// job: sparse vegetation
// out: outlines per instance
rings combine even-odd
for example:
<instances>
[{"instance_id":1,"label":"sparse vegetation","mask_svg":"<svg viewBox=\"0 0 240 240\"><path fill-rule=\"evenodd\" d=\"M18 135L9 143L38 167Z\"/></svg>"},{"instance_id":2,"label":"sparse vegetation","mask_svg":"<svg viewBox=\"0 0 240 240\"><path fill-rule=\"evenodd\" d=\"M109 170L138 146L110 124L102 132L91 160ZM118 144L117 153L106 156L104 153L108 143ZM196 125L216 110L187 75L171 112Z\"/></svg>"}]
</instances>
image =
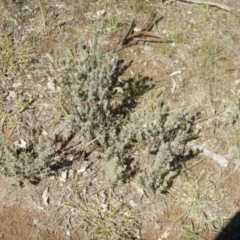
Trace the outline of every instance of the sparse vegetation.
<instances>
[{"instance_id":1,"label":"sparse vegetation","mask_svg":"<svg viewBox=\"0 0 240 240\"><path fill-rule=\"evenodd\" d=\"M201 42L196 44L196 50L194 53L195 58L196 58L194 62L195 64L194 68L197 76L201 76L203 82L208 83L214 80L217 75L216 71L217 67L218 61L221 55L220 50L221 52L219 45L218 47L217 38L216 40L214 36L205 36L207 37L201 39Z\"/></svg>"},{"instance_id":2,"label":"sparse vegetation","mask_svg":"<svg viewBox=\"0 0 240 240\"><path fill-rule=\"evenodd\" d=\"M169 239L201 239L215 235L236 208L236 197L228 185L236 183L230 177L238 177L238 168L231 169L233 162L238 163L240 158L239 143L240 128L239 123L239 34L238 30L239 16L206 6L164 1L82 1L69 0L48 2L44 0L34 2L28 1L4 1L0 3L0 115L0 173L15 180L21 187L26 186L36 192L37 204L41 205L43 189L51 189L44 206L56 214L53 224L60 224L79 240L79 229L85 229L82 239L162 239L165 233L170 234ZM128 29L134 18L138 27L146 23L152 10L161 11L163 18L154 28L153 32L165 35L173 42L161 43L143 42L114 53L116 45ZM195 141L229 159L230 171L222 170L191 150L188 143ZM147 230L150 225L154 226L151 235L147 237ZM43 229L50 227L43 224L40 233L45 237ZM173 211L177 206L180 210L179 215ZM232 207L227 212L227 201Z\"/></svg>"},{"instance_id":3,"label":"sparse vegetation","mask_svg":"<svg viewBox=\"0 0 240 240\"><path fill-rule=\"evenodd\" d=\"M53 69L52 78L48 85L51 90L57 90L48 99L48 105L56 112L46 124L39 120L45 121L42 116L38 116L38 123L31 129L26 129L28 138L20 140L26 142L26 146L18 146L16 150L8 149L6 155L12 153L10 158L2 163L7 174L16 174L37 183L40 179L41 174L49 172L60 165L65 166L84 153L90 160L92 152L99 155L98 159L108 159L110 165L115 164L115 169L111 168L112 172L107 170L106 175L115 176L110 178L125 182L133 178L139 183L158 192L166 191L177 171L181 161L188 157L185 149L187 142L193 139L192 135L195 118L185 113L181 116L168 113L168 107L161 103L151 106L151 111L141 110L134 114L133 110L136 106L136 100L150 88L142 78L136 79L130 79L121 84L118 80L121 74L119 64L114 55L103 54L94 47L81 51L80 55L73 58L65 57L52 63L48 62L48 66ZM16 110L20 119L25 112L38 108L31 96L29 100L20 98L17 102ZM18 118L19 125L24 125ZM46 132L47 136L43 136L43 131ZM134 151L137 157L132 156ZM46 114L46 110L41 113ZM148 163L144 160L148 158Z\"/></svg>"}]
</instances>

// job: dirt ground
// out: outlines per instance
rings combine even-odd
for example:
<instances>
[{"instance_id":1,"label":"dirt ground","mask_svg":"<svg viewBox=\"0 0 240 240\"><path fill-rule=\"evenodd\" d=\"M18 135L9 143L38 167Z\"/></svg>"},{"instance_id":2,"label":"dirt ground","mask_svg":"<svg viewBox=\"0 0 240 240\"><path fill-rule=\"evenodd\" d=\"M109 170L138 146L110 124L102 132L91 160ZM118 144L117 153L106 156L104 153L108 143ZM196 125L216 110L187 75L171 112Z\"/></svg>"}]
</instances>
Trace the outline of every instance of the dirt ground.
<instances>
[{"instance_id":1,"label":"dirt ground","mask_svg":"<svg viewBox=\"0 0 240 240\"><path fill-rule=\"evenodd\" d=\"M185 109L202 114L197 126L201 131L200 136L195 143L222 157L228 162L228 166L222 166L209 154L201 153L184 163L183 167L166 194L156 195L132 182L107 188L103 182L104 168L101 164L85 169L83 165L74 164L67 168L59 170L55 176L48 176L36 185L20 180L15 176L7 177L0 174L0 239L8 240L17 239L32 240L39 239L115 239L164 240L191 239L214 240L225 226L240 211L240 197L239 190L240 174L239 123L232 120L231 115L240 114L238 102L240 91L240 79L239 64L240 60L239 33L240 15L220 8L203 4L195 4L179 1L106 1L64 1L42 1L11 1L11 3L0 3L0 28L7 32L9 22L13 22L16 12L11 9L14 5L20 7L20 15L32 10L34 14L25 27L34 29L36 36L40 32L41 37L34 36L36 43L36 52L40 56L53 53L61 43L73 50L73 55L82 43L89 43L94 28L102 27L108 33L100 35L99 48L106 52L114 49L134 17L139 28L148 19L150 10L154 9L164 18L153 28L153 32L159 32L173 41L169 43L140 42L136 45L128 47L116 53L127 67L122 80L139 76L146 76L155 87L142 97L142 106L156 100L155 96L161 96L164 100L172 103L172 112L180 112ZM240 9L240 1L216 0L214 2ZM52 27L52 18L64 17L56 28ZM74 35L75 29L81 29L80 39L76 41L79 36ZM231 232L225 239L236 239L233 234L240 234ZM44 21L45 29L44 35L39 25ZM16 139L12 136L7 139L13 143ZM98 11L103 9L107 12L102 15ZM98 20L93 19L98 12ZM65 29L59 28L62 23Z\"/></svg>"}]
</instances>

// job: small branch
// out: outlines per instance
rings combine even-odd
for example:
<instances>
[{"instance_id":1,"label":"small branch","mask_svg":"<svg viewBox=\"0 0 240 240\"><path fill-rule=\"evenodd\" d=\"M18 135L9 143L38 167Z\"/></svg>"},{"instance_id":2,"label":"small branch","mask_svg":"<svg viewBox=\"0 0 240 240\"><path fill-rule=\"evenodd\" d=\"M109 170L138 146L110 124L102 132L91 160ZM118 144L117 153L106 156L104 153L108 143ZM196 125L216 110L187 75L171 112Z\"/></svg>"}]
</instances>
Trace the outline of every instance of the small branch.
<instances>
[{"instance_id":1,"label":"small branch","mask_svg":"<svg viewBox=\"0 0 240 240\"><path fill-rule=\"evenodd\" d=\"M129 36L127 38L128 41L134 38L143 36L148 37L159 38L165 40L166 40L165 36L161 35L160 34L147 31L138 31L136 32L135 32Z\"/></svg>"},{"instance_id":2,"label":"small branch","mask_svg":"<svg viewBox=\"0 0 240 240\"><path fill-rule=\"evenodd\" d=\"M216 162L221 166L224 167L228 167L229 162L228 161L226 158L219 154L217 154L212 151L194 143L188 143L189 146L194 150L199 150L204 156L205 154L205 156L210 158Z\"/></svg>"},{"instance_id":3,"label":"small branch","mask_svg":"<svg viewBox=\"0 0 240 240\"><path fill-rule=\"evenodd\" d=\"M135 25L135 20L133 20L130 27L126 33L121 40L120 43L123 45L126 43L127 39L129 36L130 35L131 35L136 24Z\"/></svg>"},{"instance_id":4,"label":"small branch","mask_svg":"<svg viewBox=\"0 0 240 240\"><path fill-rule=\"evenodd\" d=\"M149 42L167 43L172 42L164 36L160 34L152 32L151 31L154 26L158 24L157 23L163 19L163 17L156 18L156 13L154 12L152 12L147 22L143 28L139 31L134 32L135 23L134 19L132 22L129 29L128 30L124 35L122 39L118 42L117 46L114 51L115 52L117 52L123 49L124 48L134 45L138 43L140 37L149 37L159 39L157 40L149 40L147 39L142 41Z\"/></svg>"},{"instance_id":5,"label":"small branch","mask_svg":"<svg viewBox=\"0 0 240 240\"><path fill-rule=\"evenodd\" d=\"M225 11L232 12L240 13L240 9L236 9L228 6L224 4L207 1L201 0L175 0L177 1L191 3L197 4L201 4L210 6L215 7L221 9Z\"/></svg>"},{"instance_id":6,"label":"small branch","mask_svg":"<svg viewBox=\"0 0 240 240\"><path fill-rule=\"evenodd\" d=\"M156 17L156 13L154 12L152 12L147 22L143 28L142 27L141 31L151 31L155 24L156 26L160 20L161 21L163 18L163 16L159 17L160 18L155 19Z\"/></svg>"},{"instance_id":7,"label":"small branch","mask_svg":"<svg viewBox=\"0 0 240 240\"><path fill-rule=\"evenodd\" d=\"M127 39L129 36L130 35L133 33L135 25L136 25L135 22L135 20L133 20L130 26L130 27L121 39L117 44L117 46L114 51L115 52L117 52L125 48L127 44L128 40L127 42Z\"/></svg>"},{"instance_id":8,"label":"small branch","mask_svg":"<svg viewBox=\"0 0 240 240\"><path fill-rule=\"evenodd\" d=\"M164 39L160 40L162 39L142 39L136 38L135 40L138 42L144 42L145 44L145 42L160 43L173 43L173 41L172 40Z\"/></svg>"}]
</instances>

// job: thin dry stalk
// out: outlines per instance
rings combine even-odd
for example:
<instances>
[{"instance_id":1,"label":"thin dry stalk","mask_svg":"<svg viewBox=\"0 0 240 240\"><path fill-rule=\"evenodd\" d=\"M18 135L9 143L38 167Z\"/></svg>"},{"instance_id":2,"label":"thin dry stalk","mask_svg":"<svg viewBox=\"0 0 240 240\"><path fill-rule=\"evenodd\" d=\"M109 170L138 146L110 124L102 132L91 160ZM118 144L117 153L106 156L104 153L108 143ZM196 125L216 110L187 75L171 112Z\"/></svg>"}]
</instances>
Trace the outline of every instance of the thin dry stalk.
<instances>
[{"instance_id":1,"label":"thin dry stalk","mask_svg":"<svg viewBox=\"0 0 240 240\"><path fill-rule=\"evenodd\" d=\"M199 0L177 0L175 1L185 2L197 4L207 5L209 6L216 7L225 11L232 12L240 13L240 9L233 8L228 6L224 4L207 1Z\"/></svg>"},{"instance_id":2,"label":"thin dry stalk","mask_svg":"<svg viewBox=\"0 0 240 240\"><path fill-rule=\"evenodd\" d=\"M38 0L39 5L41 13L43 25L45 30L46 27L46 24L44 15L42 5L41 0Z\"/></svg>"}]
</instances>

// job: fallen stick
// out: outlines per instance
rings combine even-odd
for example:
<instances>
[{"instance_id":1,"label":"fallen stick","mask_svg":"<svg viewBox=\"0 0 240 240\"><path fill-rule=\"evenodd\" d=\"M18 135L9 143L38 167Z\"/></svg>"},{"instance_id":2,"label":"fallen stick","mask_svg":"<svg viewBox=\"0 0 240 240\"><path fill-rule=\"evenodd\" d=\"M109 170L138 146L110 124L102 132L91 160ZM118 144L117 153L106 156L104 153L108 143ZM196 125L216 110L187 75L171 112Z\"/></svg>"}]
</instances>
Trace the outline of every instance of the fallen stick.
<instances>
[{"instance_id":1,"label":"fallen stick","mask_svg":"<svg viewBox=\"0 0 240 240\"><path fill-rule=\"evenodd\" d=\"M199 150L200 152L201 153L207 157L211 158L213 160L219 164L220 166L224 167L228 167L229 162L228 161L226 158L219 154L214 153L214 152L203 147L194 143L188 143L189 146L194 150Z\"/></svg>"},{"instance_id":2,"label":"fallen stick","mask_svg":"<svg viewBox=\"0 0 240 240\"><path fill-rule=\"evenodd\" d=\"M157 33L155 33L147 31L138 31L136 32L135 32L129 36L127 38L128 41L134 38L143 36L148 37L158 38L164 40L166 40L166 37Z\"/></svg>"},{"instance_id":3,"label":"fallen stick","mask_svg":"<svg viewBox=\"0 0 240 240\"><path fill-rule=\"evenodd\" d=\"M156 18L156 15L158 15L154 12L152 12L147 22L143 28L139 31L134 32L135 23L134 19L132 22L129 29L127 31L124 35L122 39L118 42L117 46L114 51L115 52L117 52L123 49L124 48L134 45L135 45L140 41L142 41L138 39L141 37L148 37L157 39L159 40L153 40L145 39L144 42L168 43L172 42L172 41L168 39L163 35L157 33L151 32L152 28L156 25L164 18L162 17Z\"/></svg>"},{"instance_id":4,"label":"fallen stick","mask_svg":"<svg viewBox=\"0 0 240 240\"><path fill-rule=\"evenodd\" d=\"M118 44L122 43L120 44L123 45L126 43L127 39L129 36L130 35L131 35L135 26L135 20L133 20L129 29L127 32Z\"/></svg>"},{"instance_id":5,"label":"fallen stick","mask_svg":"<svg viewBox=\"0 0 240 240\"><path fill-rule=\"evenodd\" d=\"M207 5L209 6L216 7L225 11L232 12L240 13L240 9L233 8L228 6L224 4L207 1L201 0L177 0L175 1L185 2L199 4Z\"/></svg>"},{"instance_id":6,"label":"fallen stick","mask_svg":"<svg viewBox=\"0 0 240 240\"><path fill-rule=\"evenodd\" d=\"M173 43L173 41L172 40L164 39L142 39L136 38L135 40L138 42L145 42L143 43L147 42L160 43Z\"/></svg>"}]
</instances>

